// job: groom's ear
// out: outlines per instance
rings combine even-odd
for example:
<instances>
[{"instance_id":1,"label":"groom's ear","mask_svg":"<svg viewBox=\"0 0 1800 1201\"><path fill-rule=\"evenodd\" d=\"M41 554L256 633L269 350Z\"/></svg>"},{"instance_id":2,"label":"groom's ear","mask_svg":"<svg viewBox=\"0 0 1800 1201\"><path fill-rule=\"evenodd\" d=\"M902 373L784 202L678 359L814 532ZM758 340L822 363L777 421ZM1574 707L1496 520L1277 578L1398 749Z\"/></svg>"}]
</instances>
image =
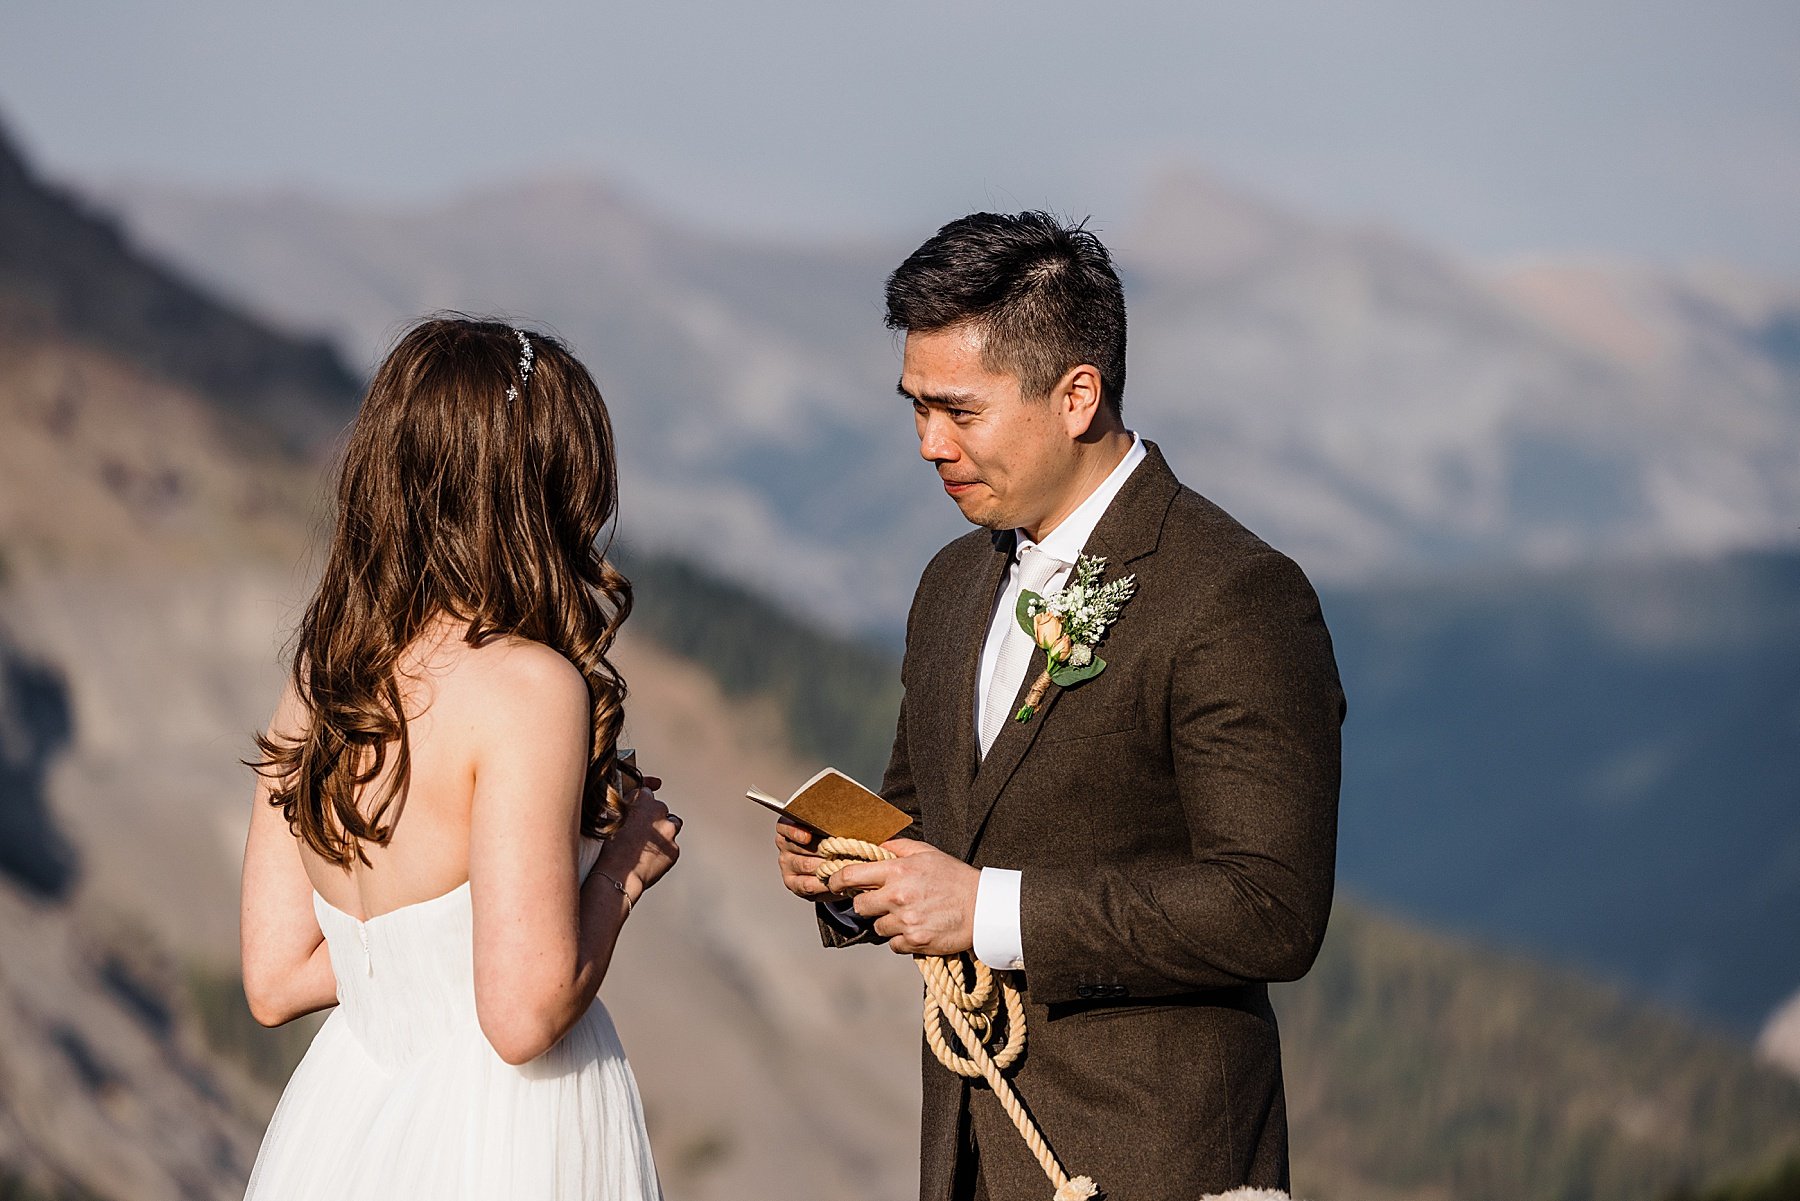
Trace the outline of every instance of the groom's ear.
<instances>
[{"instance_id":1,"label":"groom's ear","mask_svg":"<svg viewBox=\"0 0 1800 1201\"><path fill-rule=\"evenodd\" d=\"M1065 424L1065 431L1072 440L1079 440L1087 435L1103 404L1100 370L1090 364L1080 364L1067 371L1051 392L1052 402Z\"/></svg>"}]
</instances>

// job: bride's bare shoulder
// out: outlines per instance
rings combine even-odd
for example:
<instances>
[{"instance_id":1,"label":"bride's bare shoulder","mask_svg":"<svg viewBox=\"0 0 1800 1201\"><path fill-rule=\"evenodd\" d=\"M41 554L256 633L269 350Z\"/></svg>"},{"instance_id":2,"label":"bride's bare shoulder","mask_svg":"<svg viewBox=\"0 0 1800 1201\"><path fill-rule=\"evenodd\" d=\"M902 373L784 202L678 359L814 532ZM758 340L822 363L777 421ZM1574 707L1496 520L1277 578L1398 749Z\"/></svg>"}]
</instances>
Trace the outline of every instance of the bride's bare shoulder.
<instances>
[{"instance_id":1,"label":"bride's bare shoulder","mask_svg":"<svg viewBox=\"0 0 1800 1201\"><path fill-rule=\"evenodd\" d=\"M444 689L439 728L448 734L474 775L473 839L482 838L488 820L514 822L535 814L563 822L569 805L578 804L589 757L593 719L586 681L575 665L550 646L520 638L506 638L463 649Z\"/></svg>"},{"instance_id":2,"label":"bride's bare shoulder","mask_svg":"<svg viewBox=\"0 0 1800 1201\"><path fill-rule=\"evenodd\" d=\"M526 720L532 724L572 722L585 732L591 721L591 703L585 678L571 661L549 645L523 638L507 636L491 639L478 647L459 643L447 648L439 683L443 697L465 713L505 724Z\"/></svg>"}]
</instances>

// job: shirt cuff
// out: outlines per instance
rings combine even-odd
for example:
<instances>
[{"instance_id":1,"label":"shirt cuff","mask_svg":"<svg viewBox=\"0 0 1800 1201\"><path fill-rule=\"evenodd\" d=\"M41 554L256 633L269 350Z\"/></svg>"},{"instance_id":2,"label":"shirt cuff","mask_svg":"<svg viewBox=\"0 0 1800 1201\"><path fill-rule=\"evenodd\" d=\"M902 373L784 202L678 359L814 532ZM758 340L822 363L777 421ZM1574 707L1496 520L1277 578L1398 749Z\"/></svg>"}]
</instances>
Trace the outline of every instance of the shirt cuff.
<instances>
[{"instance_id":1,"label":"shirt cuff","mask_svg":"<svg viewBox=\"0 0 1800 1201\"><path fill-rule=\"evenodd\" d=\"M820 909L831 922L847 933L854 934L862 932L866 927L858 914L854 911L853 900L848 899L817 902Z\"/></svg>"},{"instance_id":2,"label":"shirt cuff","mask_svg":"<svg viewBox=\"0 0 1800 1201\"><path fill-rule=\"evenodd\" d=\"M1020 914L1020 871L985 866L980 872L973 921L973 949L977 959L995 970L1018 970L1024 968Z\"/></svg>"}]
</instances>

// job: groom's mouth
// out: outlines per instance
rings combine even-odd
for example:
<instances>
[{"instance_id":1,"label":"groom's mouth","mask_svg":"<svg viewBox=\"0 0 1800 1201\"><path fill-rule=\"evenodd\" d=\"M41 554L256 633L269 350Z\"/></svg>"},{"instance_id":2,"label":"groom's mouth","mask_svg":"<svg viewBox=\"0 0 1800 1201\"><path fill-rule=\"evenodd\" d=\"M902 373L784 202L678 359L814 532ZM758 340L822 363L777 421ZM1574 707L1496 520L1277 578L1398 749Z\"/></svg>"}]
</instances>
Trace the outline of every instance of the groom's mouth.
<instances>
[{"instance_id":1,"label":"groom's mouth","mask_svg":"<svg viewBox=\"0 0 1800 1201\"><path fill-rule=\"evenodd\" d=\"M948 494L953 497L962 495L975 486L978 481L963 481L943 480L943 487Z\"/></svg>"}]
</instances>

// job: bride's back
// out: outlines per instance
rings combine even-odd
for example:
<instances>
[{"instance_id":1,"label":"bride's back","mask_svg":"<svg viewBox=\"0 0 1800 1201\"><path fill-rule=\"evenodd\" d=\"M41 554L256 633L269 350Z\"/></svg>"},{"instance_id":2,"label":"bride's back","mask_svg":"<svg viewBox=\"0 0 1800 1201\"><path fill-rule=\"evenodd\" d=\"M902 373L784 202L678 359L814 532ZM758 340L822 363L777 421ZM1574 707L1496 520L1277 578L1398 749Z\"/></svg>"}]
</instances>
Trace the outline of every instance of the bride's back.
<instances>
[{"instance_id":1,"label":"bride's back","mask_svg":"<svg viewBox=\"0 0 1800 1201\"><path fill-rule=\"evenodd\" d=\"M398 816L388 811L394 834L386 844L367 842L360 849L369 862L344 868L327 861L302 842L300 852L313 887L333 908L364 920L447 894L468 880L471 814L475 783L473 747L495 720L485 704L496 674L530 668L532 659L556 653L540 644L504 637L477 648L460 641L464 624L439 618L401 653L395 672L406 717L411 769ZM390 786L398 760L396 743L389 743L381 773L356 791L356 805L366 816ZM533 731L524 728L510 733L529 742Z\"/></svg>"}]
</instances>

